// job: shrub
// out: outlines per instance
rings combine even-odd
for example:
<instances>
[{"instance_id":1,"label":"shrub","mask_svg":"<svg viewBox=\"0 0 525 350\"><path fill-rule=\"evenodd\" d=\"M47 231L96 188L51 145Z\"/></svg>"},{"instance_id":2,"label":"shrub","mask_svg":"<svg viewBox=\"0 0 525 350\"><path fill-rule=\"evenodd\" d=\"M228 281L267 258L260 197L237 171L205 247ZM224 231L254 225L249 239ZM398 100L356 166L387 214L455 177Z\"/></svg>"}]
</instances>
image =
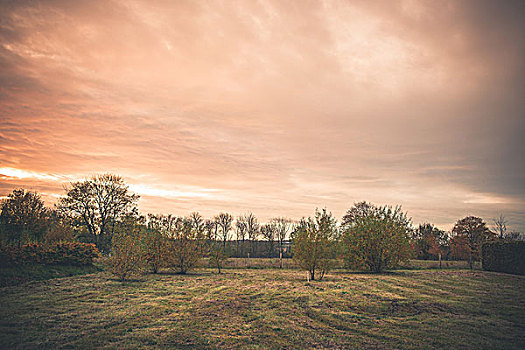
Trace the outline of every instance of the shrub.
<instances>
[{"instance_id":1,"label":"shrub","mask_svg":"<svg viewBox=\"0 0 525 350\"><path fill-rule=\"evenodd\" d=\"M144 236L145 227L131 222L125 222L115 232L112 239L112 250L108 262L110 271L122 281L126 280L130 276L142 270L146 262L147 252Z\"/></svg>"},{"instance_id":2,"label":"shrub","mask_svg":"<svg viewBox=\"0 0 525 350\"><path fill-rule=\"evenodd\" d=\"M221 241L212 240L208 242L208 252L210 260L211 265L217 268L219 274L220 274L225 262L228 260L228 254L226 248Z\"/></svg>"},{"instance_id":3,"label":"shrub","mask_svg":"<svg viewBox=\"0 0 525 350\"><path fill-rule=\"evenodd\" d=\"M48 265L62 265L85 266L92 265L95 258L99 256L99 252L93 244L77 243L68 242L66 243L59 243L51 245L32 244L28 244L18 247L4 247L0 249L0 266L29 265L39 264Z\"/></svg>"},{"instance_id":4,"label":"shrub","mask_svg":"<svg viewBox=\"0 0 525 350\"><path fill-rule=\"evenodd\" d=\"M209 257L210 265L216 267L219 274L220 274L223 267L228 258L228 251L225 243L226 241L220 239L219 232L219 225L218 221L214 219L215 220L207 220L204 224L205 235L206 237L205 244L205 248L206 252Z\"/></svg>"},{"instance_id":5,"label":"shrub","mask_svg":"<svg viewBox=\"0 0 525 350\"><path fill-rule=\"evenodd\" d=\"M169 256L168 258L169 266L174 269L177 273L184 274L196 265L203 256L204 234L194 226L194 222L189 218L179 218L175 222L170 233L170 237L168 245Z\"/></svg>"},{"instance_id":6,"label":"shrub","mask_svg":"<svg viewBox=\"0 0 525 350\"><path fill-rule=\"evenodd\" d=\"M338 231L336 226L336 222L331 213L329 213L324 209L321 211L316 210L314 218L303 219L298 225L292 233L293 249L293 258L303 270L307 271L311 279L314 280L318 277L320 281L326 273L331 269L333 260L336 256L336 246L338 235Z\"/></svg>"},{"instance_id":7,"label":"shrub","mask_svg":"<svg viewBox=\"0 0 525 350\"><path fill-rule=\"evenodd\" d=\"M160 230L156 229L148 228L145 232L145 246L146 252L145 258L146 262L152 273L158 273L161 268L167 266L168 260L168 250L169 246L167 237Z\"/></svg>"},{"instance_id":8,"label":"shrub","mask_svg":"<svg viewBox=\"0 0 525 350\"><path fill-rule=\"evenodd\" d=\"M482 266L484 270L509 273L514 274L525 275L525 241L517 241L511 242L499 241L495 242L485 243L482 247Z\"/></svg>"},{"instance_id":9,"label":"shrub","mask_svg":"<svg viewBox=\"0 0 525 350\"><path fill-rule=\"evenodd\" d=\"M363 202L355 205L347 214L343 229L343 242L345 263L347 267L378 273L385 269L395 267L411 257L412 251L409 240L410 226L410 219L402 212L400 207L393 208L388 206L379 207Z\"/></svg>"}]
</instances>

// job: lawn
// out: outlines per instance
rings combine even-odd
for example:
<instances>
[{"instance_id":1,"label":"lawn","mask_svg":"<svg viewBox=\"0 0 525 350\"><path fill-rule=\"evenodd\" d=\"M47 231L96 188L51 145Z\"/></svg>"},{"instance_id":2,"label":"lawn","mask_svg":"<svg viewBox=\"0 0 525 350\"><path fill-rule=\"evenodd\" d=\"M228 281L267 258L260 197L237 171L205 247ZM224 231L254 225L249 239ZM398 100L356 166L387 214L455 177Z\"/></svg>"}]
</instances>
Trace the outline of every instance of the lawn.
<instances>
[{"instance_id":1,"label":"lawn","mask_svg":"<svg viewBox=\"0 0 525 350\"><path fill-rule=\"evenodd\" d=\"M221 276L206 268L201 268L188 275L163 274L142 276L135 281L120 283L103 271L85 275L30 282L21 285L0 288L0 348L193 348L302 349L306 348L407 349L435 348L454 349L525 349L525 277L460 269L436 270L404 270L378 275L338 272L328 275L325 281L306 283L305 274L297 270L261 269L227 269Z\"/></svg>"}]
</instances>

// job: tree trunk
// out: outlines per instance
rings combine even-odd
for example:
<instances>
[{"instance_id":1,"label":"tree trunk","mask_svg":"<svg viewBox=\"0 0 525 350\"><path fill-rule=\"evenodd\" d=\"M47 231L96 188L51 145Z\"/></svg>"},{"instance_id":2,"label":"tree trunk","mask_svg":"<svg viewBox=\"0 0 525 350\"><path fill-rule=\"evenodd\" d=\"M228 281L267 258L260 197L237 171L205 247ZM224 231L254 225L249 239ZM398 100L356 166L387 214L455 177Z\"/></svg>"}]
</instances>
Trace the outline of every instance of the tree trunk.
<instances>
[{"instance_id":1,"label":"tree trunk","mask_svg":"<svg viewBox=\"0 0 525 350\"><path fill-rule=\"evenodd\" d=\"M216 257L216 265L218 269L218 273L221 274L221 265L220 267L219 257Z\"/></svg>"},{"instance_id":2,"label":"tree trunk","mask_svg":"<svg viewBox=\"0 0 525 350\"><path fill-rule=\"evenodd\" d=\"M284 268L283 267L282 264L282 248L280 248L279 264L280 269Z\"/></svg>"}]
</instances>

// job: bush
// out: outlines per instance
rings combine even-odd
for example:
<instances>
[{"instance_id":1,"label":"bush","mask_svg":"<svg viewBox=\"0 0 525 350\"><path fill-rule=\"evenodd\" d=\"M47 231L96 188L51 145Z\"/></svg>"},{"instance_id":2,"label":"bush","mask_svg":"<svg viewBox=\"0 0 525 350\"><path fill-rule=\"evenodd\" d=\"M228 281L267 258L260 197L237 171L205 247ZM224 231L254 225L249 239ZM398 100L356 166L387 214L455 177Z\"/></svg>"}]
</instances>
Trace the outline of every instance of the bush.
<instances>
[{"instance_id":1,"label":"bush","mask_svg":"<svg viewBox=\"0 0 525 350\"><path fill-rule=\"evenodd\" d=\"M225 246L222 241L212 240L208 242L208 252L210 260L210 265L217 268L219 274L220 274L225 262L228 260L228 253Z\"/></svg>"},{"instance_id":2,"label":"bush","mask_svg":"<svg viewBox=\"0 0 525 350\"><path fill-rule=\"evenodd\" d=\"M37 264L48 265L64 265L83 266L92 265L95 258L99 256L99 252L93 244L77 243L59 243L51 245L31 244L24 245L20 247L4 247L0 249L0 266L31 265Z\"/></svg>"},{"instance_id":3,"label":"bush","mask_svg":"<svg viewBox=\"0 0 525 350\"><path fill-rule=\"evenodd\" d=\"M158 273L162 267L167 266L168 262L168 250L169 246L167 237L161 231L157 229L147 228L145 231L145 248L146 252L145 255L146 265L150 268L152 273Z\"/></svg>"},{"instance_id":4,"label":"bush","mask_svg":"<svg viewBox=\"0 0 525 350\"><path fill-rule=\"evenodd\" d=\"M388 206L379 207L366 203L358 203L348 212L343 230L343 244L345 264L347 268L363 270L380 274L385 269L394 268L411 257L412 251L409 239L409 234L411 229L410 221L400 207L392 208Z\"/></svg>"},{"instance_id":5,"label":"bush","mask_svg":"<svg viewBox=\"0 0 525 350\"><path fill-rule=\"evenodd\" d=\"M316 210L314 218L302 219L295 229L292 233L293 249L293 258L303 270L308 272L310 279L314 280L317 278L322 281L323 276L332 268L333 260L336 256L337 251L336 247L338 236L338 232L335 219L332 215L324 209L321 211Z\"/></svg>"},{"instance_id":6,"label":"bush","mask_svg":"<svg viewBox=\"0 0 525 350\"><path fill-rule=\"evenodd\" d=\"M174 224L170 233L170 237L168 241L168 266L175 270L178 273L185 274L197 264L204 254L204 235L202 231L194 227L192 220L188 218L179 218Z\"/></svg>"},{"instance_id":7,"label":"bush","mask_svg":"<svg viewBox=\"0 0 525 350\"><path fill-rule=\"evenodd\" d=\"M483 269L488 271L503 272L513 274L525 275L525 241L519 241L509 242L500 241L496 242L485 243L482 247L482 265Z\"/></svg>"},{"instance_id":8,"label":"bush","mask_svg":"<svg viewBox=\"0 0 525 350\"><path fill-rule=\"evenodd\" d=\"M147 252L145 237L145 228L132 222L125 222L122 226L117 229L112 238L112 250L108 262L110 271L122 281L126 280L130 276L139 272L146 266Z\"/></svg>"}]
</instances>

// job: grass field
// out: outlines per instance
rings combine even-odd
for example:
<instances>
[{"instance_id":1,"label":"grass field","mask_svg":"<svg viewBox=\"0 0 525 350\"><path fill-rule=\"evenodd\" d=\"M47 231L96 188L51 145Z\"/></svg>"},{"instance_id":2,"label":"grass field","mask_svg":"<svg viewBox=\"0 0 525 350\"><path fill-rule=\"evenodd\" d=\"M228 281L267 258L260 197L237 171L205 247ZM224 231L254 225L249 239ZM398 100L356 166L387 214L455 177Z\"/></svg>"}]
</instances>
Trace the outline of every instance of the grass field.
<instances>
[{"instance_id":1,"label":"grass field","mask_svg":"<svg viewBox=\"0 0 525 350\"><path fill-rule=\"evenodd\" d=\"M225 268L227 269L231 268L235 269L242 268L252 268L256 269L265 268L279 268L279 258L230 258L225 263ZM431 260L410 260L399 268L403 270L408 269L439 269L439 262ZM454 268L455 269L459 268L468 269L469 266L467 261L442 261L442 269ZM292 259L283 259L283 267L286 268L297 269L298 267L297 263ZM335 270L340 270L345 268L342 260L334 261L334 266ZM201 262L201 267L209 266L207 259L203 259ZM475 268L480 269L481 267L479 262L475 262Z\"/></svg>"},{"instance_id":2,"label":"grass field","mask_svg":"<svg viewBox=\"0 0 525 350\"><path fill-rule=\"evenodd\" d=\"M53 279L54 278L67 277L89 273L93 273L102 270L98 267L94 266L83 267L69 266L63 266L59 265L55 266L37 265L30 266L0 267L0 287L14 286L32 281Z\"/></svg>"},{"instance_id":3,"label":"grass field","mask_svg":"<svg viewBox=\"0 0 525 350\"><path fill-rule=\"evenodd\" d=\"M174 274L146 275L134 281L122 283L115 280L105 272L26 283L21 285L0 288L0 348L202 348L294 349L315 348L349 348L410 349L433 348L462 349L525 349L525 277L460 269L438 270L405 270L379 275L373 275L339 272L328 275L325 281L306 283L304 273L296 270L260 269L230 269L220 276L210 269L198 269L192 274L183 276Z\"/></svg>"}]
</instances>

